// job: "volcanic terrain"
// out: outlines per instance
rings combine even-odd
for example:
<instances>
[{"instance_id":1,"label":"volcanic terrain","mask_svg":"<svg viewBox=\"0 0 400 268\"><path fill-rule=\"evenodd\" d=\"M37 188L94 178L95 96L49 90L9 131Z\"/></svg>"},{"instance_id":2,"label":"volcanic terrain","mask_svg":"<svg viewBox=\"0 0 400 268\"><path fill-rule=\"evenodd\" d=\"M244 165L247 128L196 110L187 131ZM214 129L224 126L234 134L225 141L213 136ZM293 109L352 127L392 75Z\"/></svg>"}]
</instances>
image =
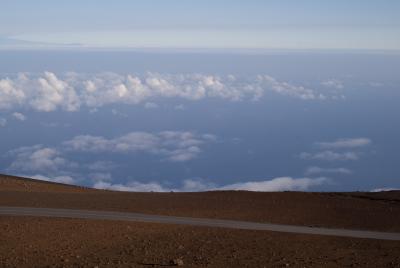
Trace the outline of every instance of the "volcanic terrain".
<instances>
[{"instance_id":1,"label":"volcanic terrain","mask_svg":"<svg viewBox=\"0 0 400 268\"><path fill-rule=\"evenodd\" d=\"M118 221L12 216L0 216L0 267L164 267L181 265L185 267L400 267L400 241L392 241L272 232L189 226L182 225ZM40 181L0 175L0 207L64 208L142 213L149 214L235 220L293 225L391 232L400 233L400 192L362 193L314 193L292 192L268 193L233 191L193 193L131 193L107 191Z\"/></svg>"}]
</instances>

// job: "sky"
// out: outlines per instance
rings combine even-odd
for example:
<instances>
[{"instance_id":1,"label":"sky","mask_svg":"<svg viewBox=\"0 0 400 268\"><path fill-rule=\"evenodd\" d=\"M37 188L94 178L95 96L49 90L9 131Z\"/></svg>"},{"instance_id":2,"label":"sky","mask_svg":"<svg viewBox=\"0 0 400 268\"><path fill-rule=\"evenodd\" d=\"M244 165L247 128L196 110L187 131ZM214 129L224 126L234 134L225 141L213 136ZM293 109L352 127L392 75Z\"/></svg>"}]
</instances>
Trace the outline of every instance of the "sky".
<instances>
[{"instance_id":1,"label":"sky","mask_svg":"<svg viewBox=\"0 0 400 268\"><path fill-rule=\"evenodd\" d=\"M304 0L300 1L290 0L251 0L244 2L239 0L195 1L169 0L131 1L125 0L113 1L95 0L79 1L75 0L65 1L40 0L36 1L12 0L5 0L0 3L1 12L0 21L0 41L9 48L13 46L26 46L28 41L33 46L58 46L110 48L183 48L224 49L229 48L256 49L363 49L396 50L400 49L400 3L395 0L374 1L370 0L340 0L336 1L318 0ZM16 43L15 40L24 42Z\"/></svg>"},{"instance_id":2,"label":"sky","mask_svg":"<svg viewBox=\"0 0 400 268\"><path fill-rule=\"evenodd\" d=\"M374 191L400 189L399 153L400 149L400 70L398 1L173 1L35 1L8 0L0 2L0 164L0 173L105 189L132 191L196 191L219 190L289 191Z\"/></svg>"}]
</instances>

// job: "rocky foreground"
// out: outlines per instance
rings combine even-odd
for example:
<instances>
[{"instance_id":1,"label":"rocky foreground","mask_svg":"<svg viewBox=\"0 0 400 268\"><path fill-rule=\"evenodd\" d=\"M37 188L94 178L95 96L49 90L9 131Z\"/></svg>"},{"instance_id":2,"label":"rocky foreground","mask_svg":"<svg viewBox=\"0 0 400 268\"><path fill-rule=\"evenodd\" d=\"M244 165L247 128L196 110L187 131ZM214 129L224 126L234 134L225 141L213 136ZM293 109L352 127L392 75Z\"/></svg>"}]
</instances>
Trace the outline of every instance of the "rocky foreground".
<instances>
[{"instance_id":1,"label":"rocky foreground","mask_svg":"<svg viewBox=\"0 0 400 268\"><path fill-rule=\"evenodd\" d=\"M167 267L171 266L196 267L400 267L400 242L307 235L288 234L269 232L236 230L157 224L88 220L35 218L35 217L0 217L0 267ZM212 192L206 193L122 193L96 190L4 176L0 176L0 206L21 206L75 208L138 212L156 214L234 219L302 225L400 232L400 192L374 193L291 193Z\"/></svg>"}]
</instances>

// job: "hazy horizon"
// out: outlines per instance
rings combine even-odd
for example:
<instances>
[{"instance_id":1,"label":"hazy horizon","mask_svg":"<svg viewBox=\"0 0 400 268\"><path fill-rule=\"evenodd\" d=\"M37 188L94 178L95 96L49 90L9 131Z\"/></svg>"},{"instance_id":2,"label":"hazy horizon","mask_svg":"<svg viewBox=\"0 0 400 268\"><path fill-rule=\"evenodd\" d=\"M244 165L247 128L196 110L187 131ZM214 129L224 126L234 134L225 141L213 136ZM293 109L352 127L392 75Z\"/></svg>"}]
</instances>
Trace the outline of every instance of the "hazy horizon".
<instances>
[{"instance_id":1,"label":"hazy horizon","mask_svg":"<svg viewBox=\"0 0 400 268\"><path fill-rule=\"evenodd\" d=\"M17 0L2 1L1 7L4 12L0 18L0 47L52 47L56 46L106 48L192 48L295 49L353 49L400 50L400 20L398 14L400 7L399 1L387 0L381 2L356 0L350 1L340 0L333 2L313 0L304 0L300 2L292 0L279 1L275 0L254 0L243 2L238 0L200 1L159 0L145 1L133 1L121 0L116 2L88 0L84 2L74 0L61 3L48 0L31 1Z\"/></svg>"}]
</instances>

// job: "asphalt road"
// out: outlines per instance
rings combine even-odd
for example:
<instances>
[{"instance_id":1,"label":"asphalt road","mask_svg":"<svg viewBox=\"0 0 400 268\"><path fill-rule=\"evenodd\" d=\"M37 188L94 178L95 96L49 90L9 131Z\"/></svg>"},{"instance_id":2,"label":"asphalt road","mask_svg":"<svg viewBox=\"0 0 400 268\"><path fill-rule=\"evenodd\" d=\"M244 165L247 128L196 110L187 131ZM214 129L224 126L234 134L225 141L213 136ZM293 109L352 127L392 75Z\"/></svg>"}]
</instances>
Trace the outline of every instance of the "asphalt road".
<instances>
[{"instance_id":1,"label":"asphalt road","mask_svg":"<svg viewBox=\"0 0 400 268\"><path fill-rule=\"evenodd\" d=\"M341 229L337 229L314 227L287 225L264 223L259 223L243 221L224 220L201 218L180 217L170 216L153 215L134 213L103 211L92 211L86 210L64 209L42 208L18 207L0 207L0 216L24 216L47 217L66 218L89 219L108 220L129 221L155 223L174 224L225 228L251 230L270 231L290 233L334 236L357 238L362 238L400 241L400 233L395 233L368 231Z\"/></svg>"}]
</instances>

